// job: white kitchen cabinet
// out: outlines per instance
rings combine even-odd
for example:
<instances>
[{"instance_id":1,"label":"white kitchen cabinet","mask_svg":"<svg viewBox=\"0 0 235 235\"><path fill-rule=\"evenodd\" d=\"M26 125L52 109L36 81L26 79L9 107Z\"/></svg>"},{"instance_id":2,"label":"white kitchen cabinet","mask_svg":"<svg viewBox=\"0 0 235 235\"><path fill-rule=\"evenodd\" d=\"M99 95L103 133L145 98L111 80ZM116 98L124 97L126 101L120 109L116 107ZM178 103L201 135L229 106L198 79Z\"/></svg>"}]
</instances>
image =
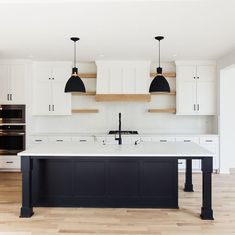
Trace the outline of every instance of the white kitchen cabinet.
<instances>
[{"instance_id":1,"label":"white kitchen cabinet","mask_svg":"<svg viewBox=\"0 0 235 235\"><path fill-rule=\"evenodd\" d=\"M216 115L216 67L214 62L179 62L179 60L176 64L176 71L177 75L176 86L176 106L177 108L176 113L180 115Z\"/></svg>"},{"instance_id":2,"label":"white kitchen cabinet","mask_svg":"<svg viewBox=\"0 0 235 235\"><path fill-rule=\"evenodd\" d=\"M194 143L199 144L200 140L199 142L199 137L183 136L185 137L176 137L176 142L180 142L189 143L193 142ZM192 161L192 170L195 171L200 171L201 169L201 161L197 159L193 160ZM186 160L179 160L179 163L178 168L181 170L185 170L186 168Z\"/></svg>"},{"instance_id":3,"label":"white kitchen cabinet","mask_svg":"<svg viewBox=\"0 0 235 235\"><path fill-rule=\"evenodd\" d=\"M65 62L34 62L33 67L33 111L33 115L71 115L71 94L64 92L65 85L67 81L71 75L71 63Z\"/></svg>"},{"instance_id":4,"label":"white kitchen cabinet","mask_svg":"<svg viewBox=\"0 0 235 235\"><path fill-rule=\"evenodd\" d=\"M18 156L13 156L9 155L11 156L1 156L0 161L0 171L20 171L20 157Z\"/></svg>"},{"instance_id":5,"label":"white kitchen cabinet","mask_svg":"<svg viewBox=\"0 0 235 235\"><path fill-rule=\"evenodd\" d=\"M50 142L71 142L72 138L70 137L60 136L57 136L53 137L49 137L48 140Z\"/></svg>"},{"instance_id":6,"label":"white kitchen cabinet","mask_svg":"<svg viewBox=\"0 0 235 235\"><path fill-rule=\"evenodd\" d=\"M219 170L219 138L217 137L206 136L204 137L200 137L200 146L201 146L205 148L213 153L213 168L215 172L218 172Z\"/></svg>"},{"instance_id":7,"label":"white kitchen cabinet","mask_svg":"<svg viewBox=\"0 0 235 235\"><path fill-rule=\"evenodd\" d=\"M169 142L175 142L175 137L152 137L152 141L155 142L160 142L164 143Z\"/></svg>"},{"instance_id":8,"label":"white kitchen cabinet","mask_svg":"<svg viewBox=\"0 0 235 235\"><path fill-rule=\"evenodd\" d=\"M3 63L5 64L0 64L0 85L1 83L0 90L0 103L3 104L25 104L25 85L26 67L24 64L10 63L9 64Z\"/></svg>"},{"instance_id":9,"label":"white kitchen cabinet","mask_svg":"<svg viewBox=\"0 0 235 235\"><path fill-rule=\"evenodd\" d=\"M92 136L81 136L79 137L72 137L72 141L74 142L78 142L83 143L88 142L92 143L90 142L94 142L94 138L96 137Z\"/></svg>"}]
</instances>

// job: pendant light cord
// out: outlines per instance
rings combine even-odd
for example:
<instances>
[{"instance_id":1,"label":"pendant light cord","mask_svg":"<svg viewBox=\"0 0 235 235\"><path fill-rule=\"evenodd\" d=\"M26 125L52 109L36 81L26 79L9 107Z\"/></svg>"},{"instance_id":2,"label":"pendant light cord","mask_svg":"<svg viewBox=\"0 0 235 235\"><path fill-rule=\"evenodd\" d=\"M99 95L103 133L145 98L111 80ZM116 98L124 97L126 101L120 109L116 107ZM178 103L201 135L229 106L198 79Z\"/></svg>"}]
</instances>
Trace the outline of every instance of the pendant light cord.
<instances>
[{"instance_id":1,"label":"pendant light cord","mask_svg":"<svg viewBox=\"0 0 235 235\"><path fill-rule=\"evenodd\" d=\"M159 68L160 66L160 39L159 41Z\"/></svg>"},{"instance_id":2,"label":"pendant light cord","mask_svg":"<svg viewBox=\"0 0 235 235\"><path fill-rule=\"evenodd\" d=\"M74 41L74 67L76 67L76 41Z\"/></svg>"}]
</instances>

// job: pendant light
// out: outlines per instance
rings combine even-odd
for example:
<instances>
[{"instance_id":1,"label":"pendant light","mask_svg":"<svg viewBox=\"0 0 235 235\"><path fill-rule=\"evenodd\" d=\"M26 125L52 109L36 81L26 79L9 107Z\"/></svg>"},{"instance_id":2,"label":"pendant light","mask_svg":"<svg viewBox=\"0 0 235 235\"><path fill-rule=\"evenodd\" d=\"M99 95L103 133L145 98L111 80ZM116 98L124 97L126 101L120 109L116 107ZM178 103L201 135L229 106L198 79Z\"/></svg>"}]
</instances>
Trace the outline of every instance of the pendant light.
<instances>
[{"instance_id":1,"label":"pendant light","mask_svg":"<svg viewBox=\"0 0 235 235\"><path fill-rule=\"evenodd\" d=\"M86 90L83 82L79 76L78 75L78 68L76 66L76 42L80 39L76 37L72 37L71 39L74 43L74 67L72 69L72 75L67 82L65 88L65 92L86 92Z\"/></svg>"},{"instance_id":2,"label":"pendant light","mask_svg":"<svg viewBox=\"0 0 235 235\"><path fill-rule=\"evenodd\" d=\"M159 67L157 69L157 73L156 77L152 80L149 90L150 93L155 92L170 92L170 88L168 82L164 76L162 74L162 67L160 67L160 41L165 38L162 36L158 36L154 38L159 41Z\"/></svg>"}]
</instances>

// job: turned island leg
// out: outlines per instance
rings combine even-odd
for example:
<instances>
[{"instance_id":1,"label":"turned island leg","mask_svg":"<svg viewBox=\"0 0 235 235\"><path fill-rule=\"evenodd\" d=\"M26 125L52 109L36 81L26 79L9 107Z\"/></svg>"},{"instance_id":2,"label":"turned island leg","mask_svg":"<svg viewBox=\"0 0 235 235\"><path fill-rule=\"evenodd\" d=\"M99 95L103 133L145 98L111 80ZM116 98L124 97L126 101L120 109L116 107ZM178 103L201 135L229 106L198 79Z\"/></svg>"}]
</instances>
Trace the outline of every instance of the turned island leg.
<instances>
[{"instance_id":1,"label":"turned island leg","mask_svg":"<svg viewBox=\"0 0 235 235\"><path fill-rule=\"evenodd\" d=\"M23 218L27 218L32 216L33 214L32 200L31 183L31 177L32 165L32 161L29 156L21 156L21 162L22 180L22 206L20 212L20 217Z\"/></svg>"}]
</instances>

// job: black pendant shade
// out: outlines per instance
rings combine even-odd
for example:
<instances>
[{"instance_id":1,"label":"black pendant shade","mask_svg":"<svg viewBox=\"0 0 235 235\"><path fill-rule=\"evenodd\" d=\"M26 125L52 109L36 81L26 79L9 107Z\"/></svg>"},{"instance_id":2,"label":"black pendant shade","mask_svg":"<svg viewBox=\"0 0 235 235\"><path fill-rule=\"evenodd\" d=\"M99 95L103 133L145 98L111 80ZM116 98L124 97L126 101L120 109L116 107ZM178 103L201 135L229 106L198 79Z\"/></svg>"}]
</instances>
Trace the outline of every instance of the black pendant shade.
<instances>
[{"instance_id":1,"label":"black pendant shade","mask_svg":"<svg viewBox=\"0 0 235 235\"><path fill-rule=\"evenodd\" d=\"M78 68L76 66L76 41L80 40L79 39L79 38L72 37L71 40L74 41L74 67L72 69L72 75L69 79L66 84L64 92L65 90L66 94L68 92L82 92L82 93L86 92L86 90L83 81L81 79L78 75Z\"/></svg>"},{"instance_id":2,"label":"black pendant shade","mask_svg":"<svg viewBox=\"0 0 235 235\"><path fill-rule=\"evenodd\" d=\"M170 87L168 82L164 76L162 74L162 68L160 66L160 41L165 38L162 36L158 36L154 38L159 41L159 67L157 69L157 74L153 80L152 81L149 90L150 93L157 92L170 92Z\"/></svg>"}]
</instances>

